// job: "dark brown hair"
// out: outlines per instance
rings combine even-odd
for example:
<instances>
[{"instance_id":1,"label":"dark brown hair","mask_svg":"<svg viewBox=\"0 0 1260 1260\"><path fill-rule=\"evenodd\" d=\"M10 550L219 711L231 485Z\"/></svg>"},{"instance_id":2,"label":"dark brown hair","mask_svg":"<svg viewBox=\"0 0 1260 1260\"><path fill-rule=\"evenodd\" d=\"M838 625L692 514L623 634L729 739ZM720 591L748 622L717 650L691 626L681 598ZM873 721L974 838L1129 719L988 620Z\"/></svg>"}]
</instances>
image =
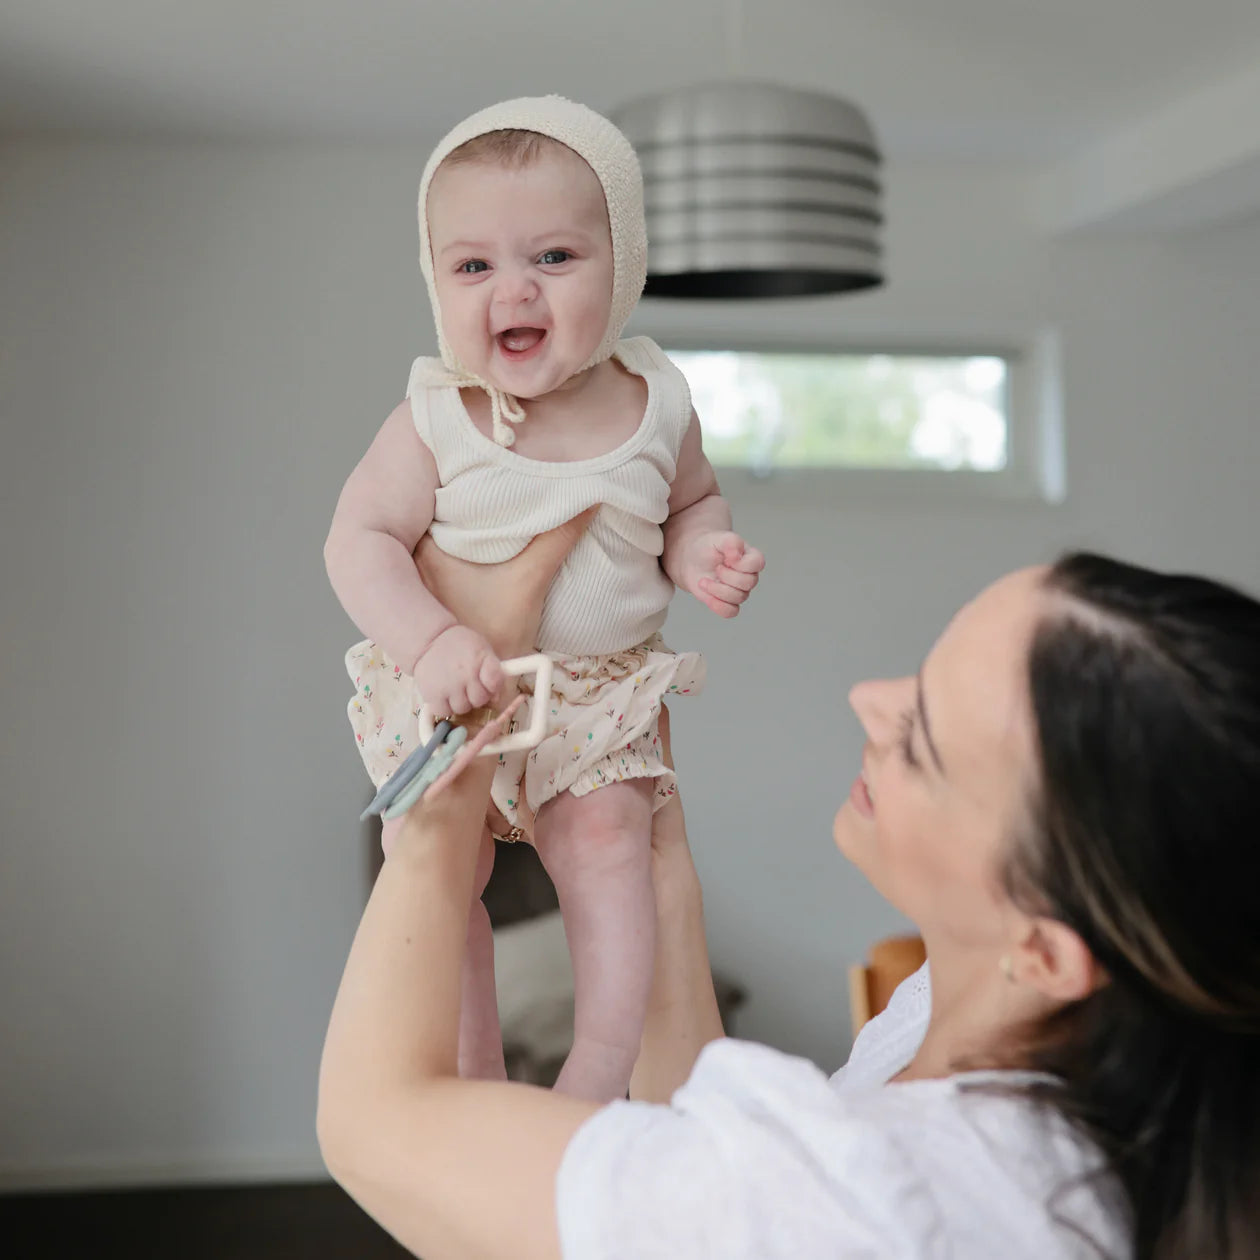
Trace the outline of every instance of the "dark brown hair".
<instances>
[{"instance_id":1,"label":"dark brown hair","mask_svg":"<svg viewBox=\"0 0 1260 1260\"><path fill-rule=\"evenodd\" d=\"M1260 603L1236 590L1202 578L1158 573L1094 555L1073 553L1052 566L1044 583L1050 604L1032 638L1028 676L1041 766L1027 833L1013 846L1005 881L1016 900L1075 929L1106 973L1106 982L1096 992L1058 1012L1033 1032L1030 1067L1050 1073L1062 1084L1033 1089L1100 1148L1129 1203L1135 1256L1142 1260L1241 1260L1260 1255L1260 668Z\"/></svg>"}]
</instances>

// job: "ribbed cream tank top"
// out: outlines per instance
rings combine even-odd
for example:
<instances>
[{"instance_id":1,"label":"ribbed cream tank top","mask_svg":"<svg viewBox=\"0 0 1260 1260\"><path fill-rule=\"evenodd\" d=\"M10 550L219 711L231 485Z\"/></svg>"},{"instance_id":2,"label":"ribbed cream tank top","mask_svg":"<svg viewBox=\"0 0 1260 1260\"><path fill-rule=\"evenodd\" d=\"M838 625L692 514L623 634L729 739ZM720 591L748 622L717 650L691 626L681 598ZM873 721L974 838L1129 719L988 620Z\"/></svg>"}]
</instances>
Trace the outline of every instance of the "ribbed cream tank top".
<instances>
[{"instance_id":1,"label":"ribbed cream tank top","mask_svg":"<svg viewBox=\"0 0 1260 1260\"><path fill-rule=\"evenodd\" d=\"M445 552L470 561L494 563L517 555L531 539L598 503L603 506L553 582L544 607L538 648L570 655L604 654L634 647L663 626L674 587L659 565L670 489L691 412L690 392L682 373L650 338L638 337L620 341L613 353L628 371L644 378L649 396L640 428L617 449L595 458L571 462L538 461L497 445L474 426L456 387L421 386L415 364L407 387L417 433L433 453L439 477L431 536Z\"/></svg>"}]
</instances>

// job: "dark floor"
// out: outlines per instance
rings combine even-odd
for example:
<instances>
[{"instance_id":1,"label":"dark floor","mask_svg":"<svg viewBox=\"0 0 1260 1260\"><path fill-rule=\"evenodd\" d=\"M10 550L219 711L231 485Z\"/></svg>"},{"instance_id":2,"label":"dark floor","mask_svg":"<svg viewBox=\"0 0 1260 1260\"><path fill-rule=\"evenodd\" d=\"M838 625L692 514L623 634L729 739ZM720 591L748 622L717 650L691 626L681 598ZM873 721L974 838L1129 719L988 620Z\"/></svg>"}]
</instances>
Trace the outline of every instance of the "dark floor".
<instances>
[{"instance_id":1,"label":"dark floor","mask_svg":"<svg viewBox=\"0 0 1260 1260\"><path fill-rule=\"evenodd\" d=\"M70 1260L77 1257L101 1257L110 1260L348 1260L399 1260L410 1255L372 1221L336 1185L325 1184L304 1185L31 1194L0 1196L0 1231L5 1255L14 1260Z\"/></svg>"}]
</instances>

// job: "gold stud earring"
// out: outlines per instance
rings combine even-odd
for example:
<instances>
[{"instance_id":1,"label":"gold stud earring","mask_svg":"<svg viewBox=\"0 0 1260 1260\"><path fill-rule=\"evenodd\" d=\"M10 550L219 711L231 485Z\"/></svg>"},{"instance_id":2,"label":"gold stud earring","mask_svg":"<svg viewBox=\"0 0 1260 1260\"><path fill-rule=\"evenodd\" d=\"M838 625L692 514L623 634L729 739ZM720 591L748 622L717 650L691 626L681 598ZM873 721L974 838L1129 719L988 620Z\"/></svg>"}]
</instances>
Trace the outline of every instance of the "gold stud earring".
<instances>
[{"instance_id":1,"label":"gold stud earring","mask_svg":"<svg viewBox=\"0 0 1260 1260\"><path fill-rule=\"evenodd\" d=\"M1003 954L999 960L999 968L1007 981L1013 984L1017 982L1014 972L1013 960L1009 954Z\"/></svg>"}]
</instances>

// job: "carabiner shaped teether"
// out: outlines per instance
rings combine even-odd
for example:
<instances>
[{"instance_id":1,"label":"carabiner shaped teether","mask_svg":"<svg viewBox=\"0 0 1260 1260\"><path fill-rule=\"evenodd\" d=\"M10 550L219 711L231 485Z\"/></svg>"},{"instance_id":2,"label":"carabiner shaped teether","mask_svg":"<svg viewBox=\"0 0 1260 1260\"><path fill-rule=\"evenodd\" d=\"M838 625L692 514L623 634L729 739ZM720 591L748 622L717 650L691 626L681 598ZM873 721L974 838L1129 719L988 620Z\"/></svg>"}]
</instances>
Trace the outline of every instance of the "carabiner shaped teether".
<instances>
[{"instance_id":1,"label":"carabiner shaped teether","mask_svg":"<svg viewBox=\"0 0 1260 1260\"><path fill-rule=\"evenodd\" d=\"M547 718L550 708L547 702L552 686L553 662L546 654L539 653L500 662L503 672L510 677L535 675L533 693L535 698L529 727L509 734L488 744L478 752L480 756L496 756L506 752L530 749L540 744L547 734ZM428 705L423 705L418 716L419 737L422 744L427 744L434 734L433 717Z\"/></svg>"}]
</instances>

